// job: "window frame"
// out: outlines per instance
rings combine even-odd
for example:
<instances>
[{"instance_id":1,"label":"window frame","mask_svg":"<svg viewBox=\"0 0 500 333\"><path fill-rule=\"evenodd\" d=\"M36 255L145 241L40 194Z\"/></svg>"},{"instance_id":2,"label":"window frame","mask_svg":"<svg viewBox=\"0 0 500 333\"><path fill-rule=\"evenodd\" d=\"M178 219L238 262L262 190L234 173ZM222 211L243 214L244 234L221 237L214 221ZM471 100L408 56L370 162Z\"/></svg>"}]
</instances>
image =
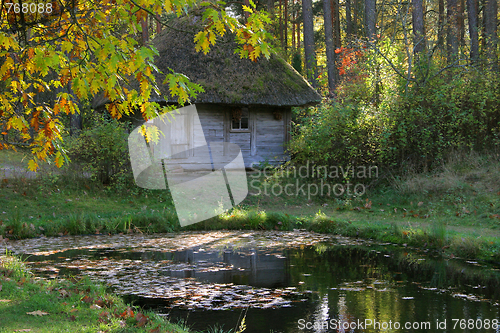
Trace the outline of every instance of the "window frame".
<instances>
[{"instance_id":1,"label":"window frame","mask_svg":"<svg viewBox=\"0 0 500 333\"><path fill-rule=\"evenodd\" d=\"M240 118L239 124L240 128L233 128L233 123L232 112L230 112L229 117L229 131L232 133L249 133L251 132L250 115L250 111L248 107L241 107L242 113L246 111L247 115L248 123L248 128L241 128L241 120Z\"/></svg>"}]
</instances>

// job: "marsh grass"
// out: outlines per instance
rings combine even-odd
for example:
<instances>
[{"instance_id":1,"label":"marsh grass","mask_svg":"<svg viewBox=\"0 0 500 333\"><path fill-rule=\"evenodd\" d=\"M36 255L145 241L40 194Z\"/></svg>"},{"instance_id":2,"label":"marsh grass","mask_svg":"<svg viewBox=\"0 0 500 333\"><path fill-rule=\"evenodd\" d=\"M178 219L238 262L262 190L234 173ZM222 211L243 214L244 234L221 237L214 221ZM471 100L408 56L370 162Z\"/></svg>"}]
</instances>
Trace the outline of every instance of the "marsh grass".
<instances>
[{"instance_id":1,"label":"marsh grass","mask_svg":"<svg viewBox=\"0 0 500 333\"><path fill-rule=\"evenodd\" d=\"M429 238L431 242L435 242L436 246L439 247L443 247L447 242L447 228L445 223L441 222L435 222L431 224L431 230Z\"/></svg>"},{"instance_id":2,"label":"marsh grass","mask_svg":"<svg viewBox=\"0 0 500 333\"><path fill-rule=\"evenodd\" d=\"M453 238L449 246L451 251L455 254L460 257L467 258L477 258L480 254L484 246L486 245L484 241L480 239L469 237L462 237L458 236Z\"/></svg>"}]
</instances>

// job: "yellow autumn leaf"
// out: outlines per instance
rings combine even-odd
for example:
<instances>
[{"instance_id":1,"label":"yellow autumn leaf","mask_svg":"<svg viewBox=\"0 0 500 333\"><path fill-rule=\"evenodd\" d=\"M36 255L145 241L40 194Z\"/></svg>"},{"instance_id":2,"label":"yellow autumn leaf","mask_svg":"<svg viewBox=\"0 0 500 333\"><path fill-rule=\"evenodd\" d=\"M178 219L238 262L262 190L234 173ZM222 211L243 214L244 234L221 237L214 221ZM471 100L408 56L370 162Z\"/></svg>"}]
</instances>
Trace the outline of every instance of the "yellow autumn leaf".
<instances>
[{"instance_id":1,"label":"yellow autumn leaf","mask_svg":"<svg viewBox=\"0 0 500 333\"><path fill-rule=\"evenodd\" d=\"M6 57L4 62L3 64L0 68L0 77L2 77L6 74L9 69L13 67L14 63L13 59L10 57Z\"/></svg>"},{"instance_id":2,"label":"yellow autumn leaf","mask_svg":"<svg viewBox=\"0 0 500 333\"><path fill-rule=\"evenodd\" d=\"M55 162L57 167L60 168L62 167L64 163L64 159L61 153L62 152L58 152L56 153Z\"/></svg>"},{"instance_id":3,"label":"yellow autumn leaf","mask_svg":"<svg viewBox=\"0 0 500 333\"><path fill-rule=\"evenodd\" d=\"M163 4L166 12L170 12L172 9L172 5L170 0L165 0Z\"/></svg>"},{"instance_id":4,"label":"yellow autumn leaf","mask_svg":"<svg viewBox=\"0 0 500 333\"><path fill-rule=\"evenodd\" d=\"M68 52L72 50L74 46L70 41L63 41L61 46L62 51L64 52Z\"/></svg>"},{"instance_id":5,"label":"yellow autumn leaf","mask_svg":"<svg viewBox=\"0 0 500 333\"><path fill-rule=\"evenodd\" d=\"M28 163L28 169L31 171L36 172L38 168L39 167L37 162L34 160L30 160ZM30 314L29 312L28 314Z\"/></svg>"},{"instance_id":6,"label":"yellow autumn leaf","mask_svg":"<svg viewBox=\"0 0 500 333\"><path fill-rule=\"evenodd\" d=\"M202 40L206 38L205 35L206 33L203 31L201 31L197 33L194 38L195 45L195 49L198 53L201 49L202 51Z\"/></svg>"}]
</instances>

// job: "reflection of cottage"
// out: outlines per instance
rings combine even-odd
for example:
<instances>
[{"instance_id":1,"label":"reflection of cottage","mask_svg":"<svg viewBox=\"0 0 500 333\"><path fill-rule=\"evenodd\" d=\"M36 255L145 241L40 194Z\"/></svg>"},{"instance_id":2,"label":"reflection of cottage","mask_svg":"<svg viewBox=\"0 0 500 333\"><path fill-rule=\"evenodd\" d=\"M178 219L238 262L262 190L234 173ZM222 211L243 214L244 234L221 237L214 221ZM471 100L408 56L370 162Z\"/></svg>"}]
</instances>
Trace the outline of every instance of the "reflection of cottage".
<instances>
[{"instance_id":1,"label":"reflection of cottage","mask_svg":"<svg viewBox=\"0 0 500 333\"><path fill-rule=\"evenodd\" d=\"M199 251L198 249L189 249L181 251L175 252L170 259L175 263L182 262L193 264L198 268L190 269L166 269L161 271L162 274L178 278L195 278L201 281L216 283L232 283L249 285L255 287L265 287L270 288L285 287L289 285L290 279L287 267L288 263L286 258L278 254L271 255L254 251L242 251L234 252L228 249L224 250L223 253Z\"/></svg>"},{"instance_id":2,"label":"reflection of cottage","mask_svg":"<svg viewBox=\"0 0 500 333\"><path fill-rule=\"evenodd\" d=\"M261 58L256 62L241 58L233 52L237 47L232 36L227 36L221 40L205 55L201 52L196 52L193 39L195 32L202 30L200 23L201 16L192 15L179 20L173 25L174 29L168 29L161 32L152 42L160 53L155 60L156 65L163 73L168 73L170 68L177 72L185 74L190 80L203 86L205 92L198 95L192 102L196 104L199 116L207 142L229 142L238 144L241 148L246 166L267 160L272 161L284 159L284 145L290 138L289 130L291 118L291 107L309 105L318 103L322 97L293 68L282 59L275 55L268 60ZM152 99L162 103L175 103L176 99L170 96L167 101L158 97ZM168 86L164 85L159 88L168 97ZM182 137L178 137L175 144L182 145ZM97 101L94 106L101 106L105 103ZM157 80L160 84L165 79L158 76Z\"/></svg>"}]
</instances>

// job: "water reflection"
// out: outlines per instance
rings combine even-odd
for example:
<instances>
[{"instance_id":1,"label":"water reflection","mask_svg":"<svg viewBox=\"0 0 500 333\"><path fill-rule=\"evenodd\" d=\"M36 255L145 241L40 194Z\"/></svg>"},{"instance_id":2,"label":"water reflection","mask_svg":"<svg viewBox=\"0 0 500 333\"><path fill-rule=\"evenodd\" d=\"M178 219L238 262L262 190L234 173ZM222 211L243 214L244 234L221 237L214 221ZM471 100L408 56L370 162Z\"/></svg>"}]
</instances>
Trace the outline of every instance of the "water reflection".
<instances>
[{"instance_id":1,"label":"water reflection","mask_svg":"<svg viewBox=\"0 0 500 333\"><path fill-rule=\"evenodd\" d=\"M399 247L332 237L326 239L313 234L308 239L306 233L280 233L218 232L217 235L202 233L210 241L179 247L164 245L175 240L170 234L168 242L155 234L155 241L143 238L140 245L132 239L97 248L79 245L73 249L68 245L52 253L46 245L28 259L40 275L85 274L106 283L135 303L152 308L174 320L183 319L196 330L204 330L209 326L224 323L226 329L234 328L242 315L246 314L247 332L424 332L449 332L453 331L470 332L499 332L498 328L494 329L492 319L500 319L499 308L495 303L500 297L500 275L498 269L483 263L453 259L448 260L439 256ZM490 328L484 329L486 319L490 320ZM472 320L462 329L463 320ZM302 242L292 242L300 238ZM182 239L189 236L179 235Z\"/></svg>"},{"instance_id":2,"label":"water reflection","mask_svg":"<svg viewBox=\"0 0 500 333\"><path fill-rule=\"evenodd\" d=\"M288 265L286 257L282 255L282 250L276 253L272 253L250 249L243 251L234 251L229 249L225 249L221 252L216 253L202 249L190 249L172 253L171 261L194 264L192 268L188 269L182 269L170 268L162 270L162 274L178 278L195 278L199 280L214 283L231 283L259 287L276 288L289 286L289 274L285 271ZM209 271L198 269L201 265L206 265L208 262L211 267L217 266L225 268Z\"/></svg>"}]
</instances>

